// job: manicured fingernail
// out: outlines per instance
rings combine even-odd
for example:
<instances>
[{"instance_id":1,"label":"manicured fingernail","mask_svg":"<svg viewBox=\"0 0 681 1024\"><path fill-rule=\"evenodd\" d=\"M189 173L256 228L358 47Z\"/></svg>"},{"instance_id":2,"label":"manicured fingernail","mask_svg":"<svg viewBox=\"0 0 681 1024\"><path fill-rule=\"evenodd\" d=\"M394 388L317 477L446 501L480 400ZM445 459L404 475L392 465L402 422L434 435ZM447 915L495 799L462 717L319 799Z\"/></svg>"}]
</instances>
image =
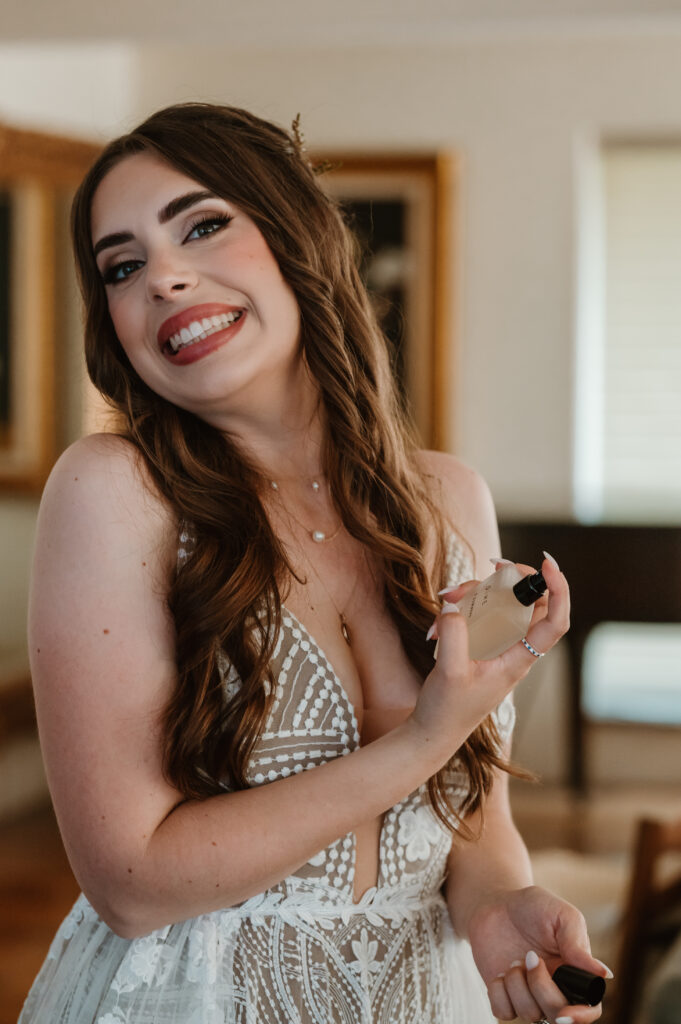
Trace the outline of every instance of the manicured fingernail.
<instances>
[{"instance_id":1,"label":"manicured fingernail","mask_svg":"<svg viewBox=\"0 0 681 1024\"><path fill-rule=\"evenodd\" d=\"M442 589L438 591L438 596L442 596L452 590L456 589L457 584L453 583L448 584Z\"/></svg>"},{"instance_id":2,"label":"manicured fingernail","mask_svg":"<svg viewBox=\"0 0 681 1024\"><path fill-rule=\"evenodd\" d=\"M460 613L459 606L455 603L445 602L442 606L440 613L442 615L453 613Z\"/></svg>"},{"instance_id":3,"label":"manicured fingernail","mask_svg":"<svg viewBox=\"0 0 681 1024\"><path fill-rule=\"evenodd\" d=\"M525 965L528 970L532 970L536 968L539 964L539 958L535 951L530 950L526 955L525 960Z\"/></svg>"},{"instance_id":4,"label":"manicured fingernail","mask_svg":"<svg viewBox=\"0 0 681 1024\"><path fill-rule=\"evenodd\" d=\"M430 627L426 635L426 639L427 641L431 640L434 636L436 631L436 620Z\"/></svg>"},{"instance_id":5,"label":"manicured fingernail","mask_svg":"<svg viewBox=\"0 0 681 1024\"><path fill-rule=\"evenodd\" d=\"M505 978L505 972L500 972L497 976L497 978L501 979Z\"/></svg>"},{"instance_id":6,"label":"manicured fingernail","mask_svg":"<svg viewBox=\"0 0 681 1024\"><path fill-rule=\"evenodd\" d=\"M502 564L503 565L513 565L514 563L510 560L500 557L493 557L488 560L494 565Z\"/></svg>"},{"instance_id":7,"label":"manicured fingernail","mask_svg":"<svg viewBox=\"0 0 681 1024\"><path fill-rule=\"evenodd\" d=\"M562 1016L556 1018L556 1024L574 1024L574 1019L570 1016Z\"/></svg>"},{"instance_id":8,"label":"manicured fingernail","mask_svg":"<svg viewBox=\"0 0 681 1024\"><path fill-rule=\"evenodd\" d=\"M598 959L594 958L596 963L597 963L605 970L606 974L605 976L607 980L611 980L614 976L612 970L604 963Z\"/></svg>"},{"instance_id":9,"label":"manicured fingernail","mask_svg":"<svg viewBox=\"0 0 681 1024\"><path fill-rule=\"evenodd\" d=\"M511 963L511 968L522 966L522 961L520 960L516 960Z\"/></svg>"},{"instance_id":10,"label":"manicured fingernail","mask_svg":"<svg viewBox=\"0 0 681 1024\"><path fill-rule=\"evenodd\" d=\"M551 554L546 551L542 551L544 556L555 568L559 570L559 566L557 561Z\"/></svg>"}]
</instances>

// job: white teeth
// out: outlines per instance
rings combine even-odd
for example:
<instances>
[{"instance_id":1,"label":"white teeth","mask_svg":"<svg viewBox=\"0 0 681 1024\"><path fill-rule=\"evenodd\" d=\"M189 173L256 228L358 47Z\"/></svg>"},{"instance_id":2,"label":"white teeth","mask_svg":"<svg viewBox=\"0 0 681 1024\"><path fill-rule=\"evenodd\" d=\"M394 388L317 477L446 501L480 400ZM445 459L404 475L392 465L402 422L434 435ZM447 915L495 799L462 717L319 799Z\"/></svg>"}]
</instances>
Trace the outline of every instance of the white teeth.
<instances>
[{"instance_id":1,"label":"white teeth","mask_svg":"<svg viewBox=\"0 0 681 1024\"><path fill-rule=\"evenodd\" d=\"M230 325L241 317L243 311L236 311L224 314L202 319L202 322L196 321L191 322L188 328L183 328L168 339L168 343L174 352L197 340L202 340L214 333L218 330Z\"/></svg>"}]
</instances>

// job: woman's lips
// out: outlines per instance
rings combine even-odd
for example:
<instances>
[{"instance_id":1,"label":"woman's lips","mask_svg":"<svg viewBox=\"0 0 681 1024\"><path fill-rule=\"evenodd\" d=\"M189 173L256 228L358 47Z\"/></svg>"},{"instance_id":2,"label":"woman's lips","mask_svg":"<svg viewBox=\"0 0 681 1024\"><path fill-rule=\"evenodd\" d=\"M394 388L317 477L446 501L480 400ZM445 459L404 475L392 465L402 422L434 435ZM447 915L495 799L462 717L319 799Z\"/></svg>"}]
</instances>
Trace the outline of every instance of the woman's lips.
<instances>
[{"instance_id":1,"label":"woman's lips","mask_svg":"<svg viewBox=\"0 0 681 1024\"><path fill-rule=\"evenodd\" d=\"M243 312L243 308L233 305L212 302L196 305L182 310L165 320L158 330L157 337L159 348L163 349L172 337L184 331L188 331L192 324L200 324L204 320L209 320L214 317L226 316L236 313Z\"/></svg>"},{"instance_id":2,"label":"woman's lips","mask_svg":"<svg viewBox=\"0 0 681 1024\"><path fill-rule=\"evenodd\" d=\"M226 343L239 331L247 315L244 310L240 310L240 317L227 326L218 329L203 338L198 338L192 342L180 348L177 352L173 352L169 342L164 343L161 350L164 357L174 365L187 365L201 359Z\"/></svg>"}]
</instances>

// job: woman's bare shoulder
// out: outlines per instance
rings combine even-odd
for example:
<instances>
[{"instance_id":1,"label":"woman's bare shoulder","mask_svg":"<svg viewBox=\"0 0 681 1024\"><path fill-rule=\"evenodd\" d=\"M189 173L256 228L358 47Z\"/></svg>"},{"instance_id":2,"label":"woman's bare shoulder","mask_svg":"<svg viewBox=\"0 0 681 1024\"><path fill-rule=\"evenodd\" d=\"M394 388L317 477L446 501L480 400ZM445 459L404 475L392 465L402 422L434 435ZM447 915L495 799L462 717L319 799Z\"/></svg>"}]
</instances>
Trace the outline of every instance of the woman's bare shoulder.
<instances>
[{"instance_id":1,"label":"woman's bare shoulder","mask_svg":"<svg viewBox=\"0 0 681 1024\"><path fill-rule=\"evenodd\" d=\"M490 489L481 474L453 454L440 451L422 449L417 452L417 463L425 478L431 482L431 496L435 502L439 502L445 515L451 516L452 509L458 509L465 520L478 518L481 513L488 513L492 502Z\"/></svg>"},{"instance_id":2,"label":"woman's bare shoulder","mask_svg":"<svg viewBox=\"0 0 681 1024\"><path fill-rule=\"evenodd\" d=\"M480 473L452 454L433 450L419 450L417 454L417 463L429 488L430 496L452 526L465 540L475 553L475 559L478 572L486 572L487 559L500 555L496 514L490 488Z\"/></svg>"},{"instance_id":3,"label":"woman's bare shoulder","mask_svg":"<svg viewBox=\"0 0 681 1024\"><path fill-rule=\"evenodd\" d=\"M127 480L130 486L143 489L155 497L159 497L137 448L127 439L119 435L111 433L96 433L84 436L73 443L60 455L53 468L48 484L55 480L62 483L73 473L82 473L75 482L91 483L95 478L100 483L104 480L116 481Z\"/></svg>"},{"instance_id":4,"label":"woman's bare shoulder","mask_svg":"<svg viewBox=\"0 0 681 1024\"><path fill-rule=\"evenodd\" d=\"M159 492L139 452L131 442L116 434L99 433L86 436L71 444L61 455L52 469L43 494L41 515L68 511L71 522L81 520L84 526L94 518L99 526L103 517L107 522L115 517L119 523L126 522L138 532L148 530L159 536L159 528L170 528L173 520L171 509Z\"/></svg>"}]
</instances>

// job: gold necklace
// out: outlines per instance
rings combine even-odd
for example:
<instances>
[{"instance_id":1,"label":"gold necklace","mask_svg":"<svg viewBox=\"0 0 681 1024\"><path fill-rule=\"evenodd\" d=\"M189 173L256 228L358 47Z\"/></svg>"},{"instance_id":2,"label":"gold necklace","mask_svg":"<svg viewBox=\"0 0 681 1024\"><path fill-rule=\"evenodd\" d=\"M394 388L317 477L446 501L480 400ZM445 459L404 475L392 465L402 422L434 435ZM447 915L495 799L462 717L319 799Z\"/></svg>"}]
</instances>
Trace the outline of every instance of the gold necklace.
<instances>
[{"instance_id":1,"label":"gold necklace","mask_svg":"<svg viewBox=\"0 0 681 1024\"><path fill-rule=\"evenodd\" d=\"M361 570L358 570L352 589L345 602L343 610L340 609L314 565L304 549L300 546L301 553L324 589L338 616L340 630L343 637L348 646L352 645L351 635L347 620L344 613L356 590ZM321 543L332 540L338 535L343 525L342 521L334 532L330 536L321 530L311 530L290 510L285 507L282 500L282 509L298 523L315 543ZM317 479L313 479L311 484L312 490L316 493L320 493L321 485ZM270 479L270 485L273 490L278 493L281 501L278 483ZM312 610L314 609L308 597L308 602Z\"/></svg>"},{"instance_id":2,"label":"gold necklace","mask_svg":"<svg viewBox=\"0 0 681 1024\"><path fill-rule=\"evenodd\" d=\"M316 570L305 552L303 550L303 557L311 569L317 579L321 583L325 590L329 599L336 610L338 617L338 623L344 640L348 647L352 647L352 638L345 614L345 610L353 597L359 581L359 569L357 569L357 573L351 590L344 602L344 607L342 611L338 606L331 595L331 592L322 578L320 574ZM308 598L307 602L312 610L314 609ZM364 554L364 548L360 550Z\"/></svg>"}]
</instances>

